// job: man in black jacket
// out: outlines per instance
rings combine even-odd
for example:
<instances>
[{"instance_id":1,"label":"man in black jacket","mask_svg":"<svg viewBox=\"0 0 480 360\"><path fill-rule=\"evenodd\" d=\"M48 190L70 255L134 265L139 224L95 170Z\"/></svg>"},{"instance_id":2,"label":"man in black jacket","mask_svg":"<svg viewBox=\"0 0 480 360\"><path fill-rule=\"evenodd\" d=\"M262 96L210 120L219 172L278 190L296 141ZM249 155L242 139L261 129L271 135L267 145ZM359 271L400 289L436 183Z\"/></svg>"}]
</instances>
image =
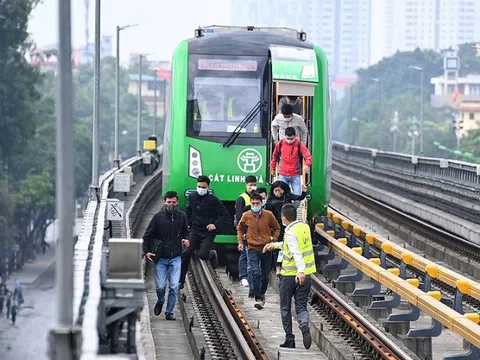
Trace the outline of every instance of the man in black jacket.
<instances>
[{"instance_id":1,"label":"man in black jacket","mask_svg":"<svg viewBox=\"0 0 480 360\"><path fill-rule=\"evenodd\" d=\"M186 249L182 256L182 267L180 283L180 288L183 288L191 257L194 251L198 250L199 259L206 260L210 259L214 268L218 265L218 260L216 251L210 249L217 233L217 229L220 224L231 222L230 215L228 211L219 199L208 192L210 183L210 179L206 175L202 175L197 178L197 191L189 195L189 203L186 209L190 231L190 236L189 238L191 246Z\"/></svg>"},{"instance_id":2,"label":"man in black jacket","mask_svg":"<svg viewBox=\"0 0 480 360\"><path fill-rule=\"evenodd\" d=\"M187 215L183 212L177 209L178 205L178 194L173 191L168 191L164 197L164 208L156 214L155 214L145 232L143 239L143 249L145 256L148 261L154 262L154 270L156 289L158 300L154 308L154 314L157 316L161 314L164 303L167 281L169 282L169 289L167 305L165 314L166 320L176 320L173 312L178 292L181 269L181 263L182 245L189 247L187 219Z\"/></svg>"}]
</instances>

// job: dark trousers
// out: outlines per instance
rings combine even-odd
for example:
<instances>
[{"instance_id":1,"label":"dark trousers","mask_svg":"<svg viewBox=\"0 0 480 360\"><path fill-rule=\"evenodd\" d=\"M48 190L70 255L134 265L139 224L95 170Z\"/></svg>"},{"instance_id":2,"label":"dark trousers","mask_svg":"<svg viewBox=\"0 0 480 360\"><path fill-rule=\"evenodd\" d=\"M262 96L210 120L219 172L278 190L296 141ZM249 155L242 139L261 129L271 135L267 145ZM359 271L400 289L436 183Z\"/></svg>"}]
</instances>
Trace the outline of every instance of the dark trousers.
<instances>
[{"instance_id":1,"label":"dark trousers","mask_svg":"<svg viewBox=\"0 0 480 360\"><path fill-rule=\"evenodd\" d=\"M216 233L206 232L200 232L195 230L191 230L189 238L190 246L185 249L182 255L181 274L180 279L180 283L185 283L186 276L189 266L190 260L195 250L198 250L198 255L200 259L205 260L209 260L211 255L210 254L211 248L216 235Z\"/></svg>"},{"instance_id":2,"label":"dark trousers","mask_svg":"<svg viewBox=\"0 0 480 360\"><path fill-rule=\"evenodd\" d=\"M292 316L291 312L292 298L293 297L295 301L295 308L298 319L299 327L302 332L310 329L309 326L309 315L307 307L308 298L311 287L311 280L310 276L306 276L304 284L300 286L295 282L295 276L281 276L280 283L280 302L282 322L286 336L285 341L293 341L295 337L292 331Z\"/></svg>"},{"instance_id":3,"label":"dark trousers","mask_svg":"<svg viewBox=\"0 0 480 360\"><path fill-rule=\"evenodd\" d=\"M270 252L262 253L256 250L248 249L248 257L250 262L252 278L253 287L256 300L264 299L264 295L268 287L269 278L269 274L271 270L272 266L272 255Z\"/></svg>"}]
</instances>

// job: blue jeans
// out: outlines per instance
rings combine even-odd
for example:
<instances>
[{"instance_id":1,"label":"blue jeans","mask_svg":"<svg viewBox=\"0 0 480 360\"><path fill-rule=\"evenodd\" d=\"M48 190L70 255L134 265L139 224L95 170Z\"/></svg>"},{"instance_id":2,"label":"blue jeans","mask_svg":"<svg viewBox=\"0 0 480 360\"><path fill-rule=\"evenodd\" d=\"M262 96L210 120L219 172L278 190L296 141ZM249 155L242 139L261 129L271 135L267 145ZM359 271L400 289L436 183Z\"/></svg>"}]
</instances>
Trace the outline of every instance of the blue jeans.
<instances>
[{"instance_id":1,"label":"blue jeans","mask_svg":"<svg viewBox=\"0 0 480 360\"><path fill-rule=\"evenodd\" d=\"M181 270L181 256L170 259L160 258L155 265L155 279L157 296L160 303L164 303L167 283L167 279L169 283L168 299L167 304L166 313L173 314L173 312L177 296Z\"/></svg>"},{"instance_id":2,"label":"blue jeans","mask_svg":"<svg viewBox=\"0 0 480 360\"><path fill-rule=\"evenodd\" d=\"M249 260L247 246L246 242L244 242L244 248L242 252L240 254L238 263L239 273L239 279L247 279L249 286L250 289L253 289L251 272L251 268Z\"/></svg>"},{"instance_id":3,"label":"blue jeans","mask_svg":"<svg viewBox=\"0 0 480 360\"><path fill-rule=\"evenodd\" d=\"M284 182L288 184L290 187L292 194L299 195L303 194L302 193L301 182L301 175L289 176L281 175L280 173L279 178L279 180Z\"/></svg>"},{"instance_id":4,"label":"blue jeans","mask_svg":"<svg viewBox=\"0 0 480 360\"><path fill-rule=\"evenodd\" d=\"M270 252L262 253L256 250L248 249L248 256L250 261L253 287L255 295L255 300L264 299L264 295L268 288L269 274L271 270L272 264L272 255Z\"/></svg>"}]
</instances>

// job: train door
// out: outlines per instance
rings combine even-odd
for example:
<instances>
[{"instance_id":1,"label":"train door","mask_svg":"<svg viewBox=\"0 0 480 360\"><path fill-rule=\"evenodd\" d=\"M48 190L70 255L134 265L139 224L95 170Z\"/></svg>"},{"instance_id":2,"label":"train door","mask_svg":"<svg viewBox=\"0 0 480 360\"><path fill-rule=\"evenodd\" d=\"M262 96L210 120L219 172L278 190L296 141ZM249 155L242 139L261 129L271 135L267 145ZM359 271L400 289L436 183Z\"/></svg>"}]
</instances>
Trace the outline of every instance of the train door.
<instances>
[{"instance_id":1,"label":"train door","mask_svg":"<svg viewBox=\"0 0 480 360\"><path fill-rule=\"evenodd\" d=\"M272 110L271 121L280 111L279 103L283 97L292 96L298 97L302 101L301 114L307 126L308 132L307 140L305 145L311 150L312 148L312 131L315 129L312 123L314 98L315 89L319 82L318 69L315 53L313 49L301 48L286 46L270 45L272 84L272 91L271 98L274 103L270 105ZM271 132L268 138L269 158L270 160L273 153L274 143ZM302 174L302 184L311 185L311 178L310 171ZM301 217L306 220L307 208L306 210L307 203L303 200L301 210ZM278 174L274 174L270 179L270 183L274 182Z\"/></svg>"}]
</instances>

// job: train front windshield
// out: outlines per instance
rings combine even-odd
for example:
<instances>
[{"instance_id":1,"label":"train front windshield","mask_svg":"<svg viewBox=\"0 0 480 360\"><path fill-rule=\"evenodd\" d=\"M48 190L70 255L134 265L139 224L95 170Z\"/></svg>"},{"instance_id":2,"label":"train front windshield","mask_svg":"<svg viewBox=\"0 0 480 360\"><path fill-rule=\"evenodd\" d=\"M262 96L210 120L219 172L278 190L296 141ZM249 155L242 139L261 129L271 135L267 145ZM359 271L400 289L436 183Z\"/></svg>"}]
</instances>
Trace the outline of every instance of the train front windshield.
<instances>
[{"instance_id":1,"label":"train front windshield","mask_svg":"<svg viewBox=\"0 0 480 360\"><path fill-rule=\"evenodd\" d=\"M263 97L264 82L264 75L266 64L266 59L261 57L232 57L197 55L190 55L189 63L187 136L208 139L212 141L220 142L228 138ZM260 112L245 126L239 127L240 132L239 141L243 139L258 140L266 138L262 118L266 116Z\"/></svg>"}]
</instances>

